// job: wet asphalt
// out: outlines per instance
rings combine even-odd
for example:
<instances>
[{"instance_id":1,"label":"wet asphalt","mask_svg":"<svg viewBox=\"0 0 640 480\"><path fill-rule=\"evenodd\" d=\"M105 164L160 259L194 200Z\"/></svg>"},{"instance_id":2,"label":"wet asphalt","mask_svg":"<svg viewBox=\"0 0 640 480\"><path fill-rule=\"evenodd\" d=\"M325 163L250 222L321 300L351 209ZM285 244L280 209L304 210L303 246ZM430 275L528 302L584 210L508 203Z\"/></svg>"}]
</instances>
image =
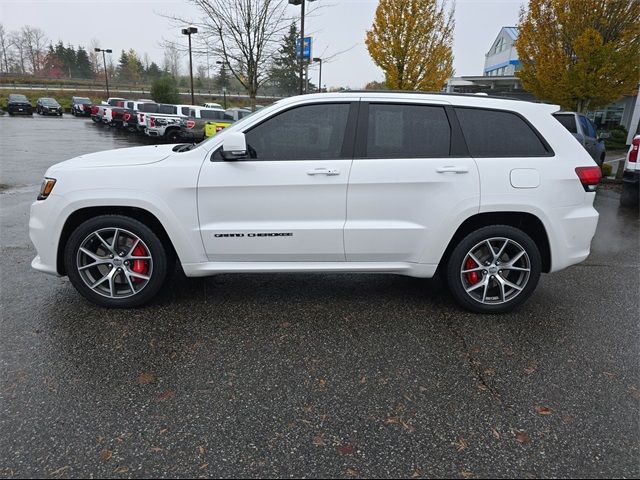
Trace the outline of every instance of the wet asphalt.
<instances>
[{"instance_id":1,"label":"wet asphalt","mask_svg":"<svg viewBox=\"0 0 640 480\"><path fill-rule=\"evenodd\" d=\"M84 301L66 279L42 275L29 268L35 252L28 238L28 211L47 166L82 153L140 144L135 138L67 115L63 118L0 118L0 182L10 187L0 193L0 477L419 477L640 477L640 251L638 212L619 209L617 192L600 188L595 204L601 215L591 255L585 263L551 275L544 275L533 297L514 314L482 317L459 309L439 281L380 275L222 275L206 279L174 278L154 305L130 311L100 309Z\"/></svg>"}]
</instances>

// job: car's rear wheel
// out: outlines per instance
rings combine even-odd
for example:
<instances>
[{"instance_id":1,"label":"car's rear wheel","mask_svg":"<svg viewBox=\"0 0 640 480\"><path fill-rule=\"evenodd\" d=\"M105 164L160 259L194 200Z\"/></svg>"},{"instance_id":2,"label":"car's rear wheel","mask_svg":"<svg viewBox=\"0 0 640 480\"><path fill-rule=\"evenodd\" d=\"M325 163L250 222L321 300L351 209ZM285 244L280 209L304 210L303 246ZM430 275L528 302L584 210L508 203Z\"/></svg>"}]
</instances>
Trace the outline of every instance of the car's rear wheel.
<instances>
[{"instance_id":1,"label":"car's rear wheel","mask_svg":"<svg viewBox=\"0 0 640 480\"><path fill-rule=\"evenodd\" d=\"M447 281L452 294L460 305L469 310L480 313L502 313L510 311L524 302L536 288L541 272L541 257L538 247L529 235L519 229L505 225L496 225L481 228L469 234L454 248L447 265Z\"/></svg>"},{"instance_id":2,"label":"car's rear wheel","mask_svg":"<svg viewBox=\"0 0 640 480\"><path fill-rule=\"evenodd\" d=\"M166 278L170 263L166 249L157 235L144 224L132 218L118 215L104 215L85 221L72 233L66 245L64 255L65 268L71 282L82 295L97 305L115 308L128 308L140 306L151 300L161 288Z\"/></svg>"}]
</instances>

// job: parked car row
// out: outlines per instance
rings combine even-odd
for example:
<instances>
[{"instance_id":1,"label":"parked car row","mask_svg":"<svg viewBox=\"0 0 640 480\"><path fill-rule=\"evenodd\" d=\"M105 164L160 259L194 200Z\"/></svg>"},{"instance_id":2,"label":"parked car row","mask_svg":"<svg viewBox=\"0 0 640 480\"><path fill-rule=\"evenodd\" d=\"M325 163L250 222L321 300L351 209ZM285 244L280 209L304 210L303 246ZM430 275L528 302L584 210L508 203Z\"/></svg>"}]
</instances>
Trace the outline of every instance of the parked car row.
<instances>
[{"instance_id":1,"label":"parked car row","mask_svg":"<svg viewBox=\"0 0 640 480\"><path fill-rule=\"evenodd\" d=\"M79 99L76 107L75 99L72 108L89 116L94 122L104 124L133 133L137 133L174 143L182 141L198 142L217 133L235 121L250 114L250 110L239 108L232 108L225 110L218 104L211 103L200 106L177 104L179 105L158 103L148 99L131 100L117 97L112 97L98 104L92 104L88 109Z\"/></svg>"}]
</instances>

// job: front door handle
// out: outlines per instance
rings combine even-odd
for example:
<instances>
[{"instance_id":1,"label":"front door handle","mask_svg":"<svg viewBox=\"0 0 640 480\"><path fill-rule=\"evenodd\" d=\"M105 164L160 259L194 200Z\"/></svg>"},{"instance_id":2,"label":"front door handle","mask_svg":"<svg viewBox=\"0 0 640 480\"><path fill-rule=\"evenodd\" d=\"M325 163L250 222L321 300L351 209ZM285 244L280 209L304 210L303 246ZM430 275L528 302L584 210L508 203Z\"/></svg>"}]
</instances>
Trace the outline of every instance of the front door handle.
<instances>
[{"instance_id":1,"label":"front door handle","mask_svg":"<svg viewBox=\"0 0 640 480\"><path fill-rule=\"evenodd\" d=\"M306 171L307 175L323 175L332 176L339 175L340 171L338 169L322 168L317 168L315 169Z\"/></svg>"},{"instance_id":2,"label":"front door handle","mask_svg":"<svg viewBox=\"0 0 640 480\"><path fill-rule=\"evenodd\" d=\"M443 166L436 169L437 173L450 173L461 174L468 173L468 170L469 171L467 167L455 166Z\"/></svg>"}]
</instances>

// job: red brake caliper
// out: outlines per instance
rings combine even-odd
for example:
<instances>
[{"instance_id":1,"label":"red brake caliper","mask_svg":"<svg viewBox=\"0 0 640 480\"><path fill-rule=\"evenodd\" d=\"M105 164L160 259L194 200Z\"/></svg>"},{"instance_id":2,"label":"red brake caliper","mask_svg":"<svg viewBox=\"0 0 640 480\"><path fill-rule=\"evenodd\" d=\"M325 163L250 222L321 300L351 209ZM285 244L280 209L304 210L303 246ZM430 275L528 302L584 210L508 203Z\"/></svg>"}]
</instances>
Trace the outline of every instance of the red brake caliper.
<instances>
[{"instance_id":1,"label":"red brake caliper","mask_svg":"<svg viewBox=\"0 0 640 480\"><path fill-rule=\"evenodd\" d=\"M146 275L148 271L148 264L147 260L134 260L131 270L142 275ZM146 249L140 244L133 250L132 254L134 257L139 256L147 256ZM133 277L133 282L140 282L144 279L137 277Z\"/></svg>"},{"instance_id":2,"label":"red brake caliper","mask_svg":"<svg viewBox=\"0 0 640 480\"><path fill-rule=\"evenodd\" d=\"M477 284L480 280L480 276L478 271L473 271L475 272L470 272L466 274L467 281L472 285ZM468 258L465 263L465 269L467 270L479 267L472 258Z\"/></svg>"}]
</instances>

